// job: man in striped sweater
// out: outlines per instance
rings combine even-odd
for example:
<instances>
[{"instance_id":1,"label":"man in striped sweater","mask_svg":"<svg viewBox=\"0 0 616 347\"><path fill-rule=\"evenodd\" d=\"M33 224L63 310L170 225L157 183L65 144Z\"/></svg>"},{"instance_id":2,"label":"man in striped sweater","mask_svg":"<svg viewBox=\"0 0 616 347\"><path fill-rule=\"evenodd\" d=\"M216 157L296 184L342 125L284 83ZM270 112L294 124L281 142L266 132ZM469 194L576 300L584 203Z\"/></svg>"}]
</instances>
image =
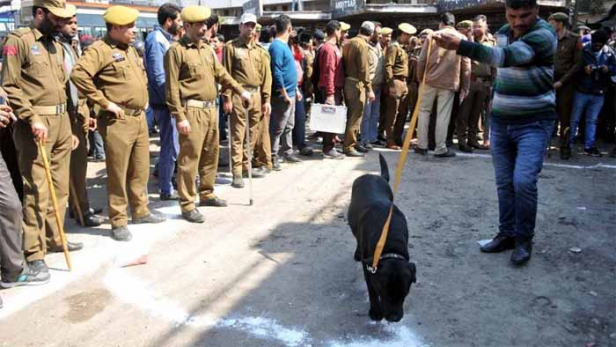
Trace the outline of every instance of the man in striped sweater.
<instances>
[{"instance_id":1,"label":"man in striped sweater","mask_svg":"<svg viewBox=\"0 0 616 347\"><path fill-rule=\"evenodd\" d=\"M506 15L508 23L496 33L497 46L493 48L473 42L461 40L455 36L446 34L435 35L434 39L439 46L456 51L460 55L498 67L494 88L491 131L491 148L499 202L499 232L493 240L480 248L484 252L491 253L514 249L511 260L514 265L524 265L531 256L537 209L537 180L543 164L543 159L556 117L555 106L555 92L553 88L553 58L557 45L555 33L547 22L539 18L536 0L506 0Z\"/></svg>"}]
</instances>

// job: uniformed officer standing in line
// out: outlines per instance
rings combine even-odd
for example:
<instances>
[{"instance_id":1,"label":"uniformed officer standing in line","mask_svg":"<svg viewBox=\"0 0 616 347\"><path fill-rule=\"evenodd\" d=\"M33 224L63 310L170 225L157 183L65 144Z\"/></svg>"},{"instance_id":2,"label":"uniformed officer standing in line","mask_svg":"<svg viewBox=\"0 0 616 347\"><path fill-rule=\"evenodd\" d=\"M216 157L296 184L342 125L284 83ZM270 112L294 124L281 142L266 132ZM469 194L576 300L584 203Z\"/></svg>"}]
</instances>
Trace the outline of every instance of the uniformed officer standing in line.
<instances>
[{"instance_id":1,"label":"uniformed officer standing in line","mask_svg":"<svg viewBox=\"0 0 616 347\"><path fill-rule=\"evenodd\" d=\"M231 161L233 178L232 187L239 188L244 188L243 176L248 176L248 150L253 151L258 138L258 130L265 114L271 112L270 96L271 92L271 78L266 86L266 65L270 61L265 59L260 49L254 41L254 32L257 20L255 15L246 13L242 15L240 22L240 36L226 44L223 53L223 64L231 77L251 93L252 97L249 109L245 107L239 94L234 94L230 88L223 88L222 93L224 101L223 106L224 111L230 115L232 159ZM246 122L245 115L247 111L249 116L250 148L245 148ZM256 178L264 177L264 171L259 168L253 168L252 176Z\"/></svg>"},{"instance_id":2,"label":"uniformed officer standing in line","mask_svg":"<svg viewBox=\"0 0 616 347\"><path fill-rule=\"evenodd\" d=\"M68 78L74 65L78 62L81 52L77 35L78 33L77 18L76 13L62 28L57 37L64 51L64 59L67 76L67 108L70 119L72 131L73 135L77 137L79 143L76 149L71 153L70 170L70 183L73 187L73 191L69 189L69 205L72 211L74 218L77 218L76 204L79 207L83 215L84 226L93 227L101 225L104 219L95 213L90 207L86 184L87 170L87 134L90 127L95 127L95 119L90 117L90 111L87 105L87 99L80 93L72 82ZM67 3L67 7L76 12L75 6Z\"/></svg>"},{"instance_id":3,"label":"uniformed officer standing in line","mask_svg":"<svg viewBox=\"0 0 616 347\"><path fill-rule=\"evenodd\" d=\"M16 30L9 35L3 47L2 86L10 98L9 103L18 119L14 133L14 139L19 158L19 167L24 184L23 210L24 252L30 267L36 272L49 272L43 258L47 252L62 251L62 245L51 201L46 175L37 142L42 141L49 158L51 173L58 202L59 214L63 219L68 198L69 186L69 170L71 150L76 143L72 134L70 121L66 111L66 85L67 77L63 68L64 58L62 46L56 41L54 36L74 14L74 9L68 8L63 0L34 0L32 12L34 19L32 28L20 29ZM68 242L69 251L81 249L83 245Z\"/></svg>"},{"instance_id":4,"label":"uniformed officer standing in line","mask_svg":"<svg viewBox=\"0 0 616 347\"><path fill-rule=\"evenodd\" d=\"M133 224L149 223L160 223L166 219L160 215L151 213L148 206L147 186L150 166L149 149L149 136L145 113L148 103L147 79L143 64L136 50L131 44L135 39L135 22L140 12L136 10L122 6L113 6L106 10L103 16L107 26L107 35L101 40L95 42L85 50L79 63L72 69L71 80L84 95L93 103L99 105L101 109L98 115L98 127L105 144L107 173L108 177L107 187L109 211L113 239L120 241L129 241L132 237L127 225L127 205L130 204Z\"/></svg>"},{"instance_id":5,"label":"uniformed officer standing in line","mask_svg":"<svg viewBox=\"0 0 616 347\"><path fill-rule=\"evenodd\" d=\"M558 47L554 59L554 87L556 91L556 109L558 114L560 126L560 153L561 159L568 160L571 156L571 149L567 144L569 134L570 120L574 94L574 82L572 79L583 64L582 59L582 45L578 35L577 35L566 29L569 19L567 14L558 12L551 15L548 20L557 33Z\"/></svg>"},{"instance_id":6,"label":"uniformed officer standing in line","mask_svg":"<svg viewBox=\"0 0 616 347\"><path fill-rule=\"evenodd\" d=\"M385 126L387 103L387 94L384 89L381 93L381 98L379 107L380 111L378 123L377 141L372 144L379 146L384 146L386 145L384 132ZM392 37L393 29L388 27L383 27L381 30L381 37L379 41L381 47L384 55L385 56Z\"/></svg>"},{"instance_id":7,"label":"uniformed officer standing in line","mask_svg":"<svg viewBox=\"0 0 616 347\"><path fill-rule=\"evenodd\" d=\"M204 217L195 206L195 200L198 192L200 200L199 206L213 206L222 207L227 206L226 201L218 198L213 191L218 166L219 138L217 109L216 105L217 93L216 82L226 88L230 88L240 96L238 103L251 103L252 95L234 81L217 59L214 50L203 41L207 29L206 20L211 16L211 9L200 6L187 6L182 10L181 15L184 24L185 34L178 42L173 43L165 56L166 88L167 103L171 113L175 119L180 136L180 150L178 158L178 189L183 219L195 223L204 223ZM200 187L197 193L195 178L198 171L200 179Z\"/></svg>"},{"instance_id":8,"label":"uniformed officer standing in line","mask_svg":"<svg viewBox=\"0 0 616 347\"><path fill-rule=\"evenodd\" d=\"M271 142L269 132L269 128L271 112L271 107L269 112L264 112L262 121L260 122L257 134L257 140L255 144L253 160L253 168L260 168L263 173L269 173L272 169ZM265 87L261 90L262 95L267 92L271 95L272 76L271 71L271 58L267 49L264 48L259 41L259 37L262 29L262 25L257 23L254 31L253 39L257 46L266 66L265 75ZM265 99L263 96L261 100Z\"/></svg>"},{"instance_id":9,"label":"uniformed officer standing in line","mask_svg":"<svg viewBox=\"0 0 616 347\"><path fill-rule=\"evenodd\" d=\"M407 84L407 79L409 72L409 60L407 51L407 47L412 36L417 31L415 27L407 23L403 23L398 26L399 34L398 40L390 44L387 50L385 60L385 84L388 89L386 122L385 124L386 148L395 150L399 150L400 146L396 144L401 142L402 135L407 117L406 113L398 112L406 108L400 108L401 103L404 103L409 94Z\"/></svg>"},{"instance_id":10,"label":"uniformed officer standing in line","mask_svg":"<svg viewBox=\"0 0 616 347\"><path fill-rule=\"evenodd\" d=\"M358 135L363 115L366 98L372 102L375 98L372 88L370 78L369 53L368 41L375 28L374 22L364 21L361 26L357 36L343 44L342 49L343 60L345 68L345 74L344 95L347 106L347 123L346 127L343 152L346 156L355 157L363 157L368 150L358 143Z\"/></svg>"}]
</instances>

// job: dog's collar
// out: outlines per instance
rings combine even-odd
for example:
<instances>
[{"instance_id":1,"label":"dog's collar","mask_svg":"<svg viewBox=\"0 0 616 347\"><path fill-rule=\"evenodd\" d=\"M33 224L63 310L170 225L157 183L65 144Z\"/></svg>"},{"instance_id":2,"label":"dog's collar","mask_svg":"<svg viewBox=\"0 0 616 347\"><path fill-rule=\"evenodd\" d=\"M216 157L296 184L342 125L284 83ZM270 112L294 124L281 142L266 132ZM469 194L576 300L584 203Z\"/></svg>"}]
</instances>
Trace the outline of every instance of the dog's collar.
<instances>
[{"instance_id":1,"label":"dog's collar","mask_svg":"<svg viewBox=\"0 0 616 347\"><path fill-rule=\"evenodd\" d=\"M390 259L396 259L401 260L408 261L408 259L401 255L396 253L384 253L386 254L382 254L379 258L380 262L381 260ZM363 261L365 265L367 270L371 273L374 274L377 272L377 268L373 268L371 265L372 263L373 257L369 257L371 258L366 259Z\"/></svg>"}]
</instances>

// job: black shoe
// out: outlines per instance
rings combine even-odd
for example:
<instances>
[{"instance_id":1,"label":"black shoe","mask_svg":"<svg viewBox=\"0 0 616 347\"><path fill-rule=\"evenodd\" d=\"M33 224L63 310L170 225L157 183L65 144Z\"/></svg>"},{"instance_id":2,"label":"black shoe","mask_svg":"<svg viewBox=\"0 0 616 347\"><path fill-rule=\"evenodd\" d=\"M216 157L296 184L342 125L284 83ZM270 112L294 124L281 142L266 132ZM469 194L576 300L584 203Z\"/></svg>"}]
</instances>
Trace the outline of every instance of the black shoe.
<instances>
[{"instance_id":1,"label":"black shoe","mask_svg":"<svg viewBox=\"0 0 616 347\"><path fill-rule=\"evenodd\" d=\"M121 227L112 228L112 238L117 241L121 241L126 242L131 240L132 239L132 235L127 226L119 226Z\"/></svg>"},{"instance_id":2,"label":"black shoe","mask_svg":"<svg viewBox=\"0 0 616 347\"><path fill-rule=\"evenodd\" d=\"M385 143L386 141L386 139L384 133L380 133L379 135L378 133L377 140L382 142Z\"/></svg>"},{"instance_id":3,"label":"black shoe","mask_svg":"<svg viewBox=\"0 0 616 347\"><path fill-rule=\"evenodd\" d=\"M30 262L27 264L31 271L39 273L40 272L45 273L49 273L49 270L46 264L43 260L37 260Z\"/></svg>"},{"instance_id":4,"label":"black shoe","mask_svg":"<svg viewBox=\"0 0 616 347\"><path fill-rule=\"evenodd\" d=\"M375 146L384 147L386 145L386 141L376 140L378 141L371 142L371 144Z\"/></svg>"},{"instance_id":5,"label":"black shoe","mask_svg":"<svg viewBox=\"0 0 616 347\"><path fill-rule=\"evenodd\" d=\"M275 171L281 171L282 169L281 163L277 159L273 159L272 165L272 169Z\"/></svg>"},{"instance_id":6,"label":"black shoe","mask_svg":"<svg viewBox=\"0 0 616 347\"><path fill-rule=\"evenodd\" d=\"M238 175L234 175L233 178L233 180L231 186L235 188L243 188L244 186L244 182L242 176Z\"/></svg>"},{"instance_id":7,"label":"black shoe","mask_svg":"<svg viewBox=\"0 0 616 347\"><path fill-rule=\"evenodd\" d=\"M224 200L217 197L213 197L215 198L211 198L200 201L199 206L216 207L224 207L228 206L228 202Z\"/></svg>"},{"instance_id":8,"label":"black shoe","mask_svg":"<svg viewBox=\"0 0 616 347\"><path fill-rule=\"evenodd\" d=\"M515 247L515 240L513 237L503 233L498 233L493 239L492 241L484 245L480 248L482 252L489 253L497 253L512 249Z\"/></svg>"},{"instance_id":9,"label":"black shoe","mask_svg":"<svg viewBox=\"0 0 616 347\"><path fill-rule=\"evenodd\" d=\"M103 223L104 219L103 217L92 213L83 216L83 221L86 227L95 227L99 226Z\"/></svg>"},{"instance_id":10,"label":"black shoe","mask_svg":"<svg viewBox=\"0 0 616 347\"><path fill-rule=\"evenodd\" d=\"M265 177L265 174L261 171L257 169L252 169L251 176L252 174L252 178L261 178ZM248 172L246 171L244 171L242 175L244 178L248 178Z\"/></svg>"},{"instance_id":11,"label":"black shoe","mask_svg":"<svg viewBox=\"0 0 616 347\"><path fill-rule=\"evenodd\" d=\"M560 150L560 158L563 160L567 160L571 158L572 154L571 148L569 147L561 147Z\"/></svg>"},{"instance_id":12,"label":"black shoe","mask_svg":"<svg viewBox=\"0 0 616 347\"><path fill-rule=\"evenodd\" d=\"M584 149L585 154L586 154L593 157L602 157L602 155L598 150L596 147L592 147L588 149Z\"/></svg>"},{"instance_id":13,"label":"black shoe","mask_svg":"<svg viewBox=\"0 0 616 347\"><path fill-rule=\"evenodd\" d=\"M0 287L5 289L10 288L21 286L33 286L47 284L50 280L50 275L48 271L36 271L27 265L25 265L21 273L14 279L9 279L8 276L3 276L2 280L0 283Z\"/></svg>"},{"instance_id":14,"label":"black shoe","mask_svg":"<svg viewBox=\"0 0 616 347\"><path fill-rule=\"evenodd\" d=\"M455 157L456 155L456 153L447 149L447 151L443 153L438 154L434 154L434 157L442 158L446 158Z\"/></svg>"},{"instance_id":15,"label":"black shoe","mask_svg":"<svg viewBox=\"0 0 616 347\"><path fill-rule=\"evenodd\" d=\"M466 144L462 143L460 144L459 145L459 149L461 152L468 153L473 153L473 148Z\"/></svg>"},{"instance_id":16,"label":"black shoe","mask_svg":"<svg viewBox=\"0 0 616 347\"><path fill-rule=\"evenodd\" d=\"M289 154L289 155L284 156L283 160L287 163L298 163L303 161L297 157L293 154Z\"/></svg>"},{"instance_id":17,"label":"black shoe","mask_svg":"<svg viewBox=\"0 0 616 347\"><path fill-rule=\"evenodd\" d=\"M67 241L67 248L69 252L77 251L83 249L84 245L82 244L84 243L70 242ZM48 254L49 253L59 253L63 252L63 248L62 246L58 246L56 247L52 247L47 249Z\"/></svg>"},{"instance_id":18,"label":"black shoe","mask_svg":"<svg viewBox=\"0 0 616 347\"><path fill-rule=\"evenodd\" d=\"M312 156L314 154L314 150L309 146L305 146L307 147L302 148L299 152L300 155L305 156Z\"/></svg>"},{"instance_id":19,"label":"black shoe","mask_svg":"<svg viewBox=\"0 0 616 347\"><path fill-rule=\"evenodd\" d=\"M94 214L98 215L102 213L103 209L101 208L89 208L89 209L88 213L90 214Z\"/></svg>"},{"instance_id":20,"label":"black shoe","mask_svg":"<svg viewBox=\"0 0 616 347\"><path fill-rule=\"evenodd\" d=\"M165 201L178 200L179 197L178 196L176 192L171 192L173 193L160 193L160 199L161 201Z\"/></svg>"},{"instance_id":21,"label":"black shoe","mask_svg":"<svg viewBox=\"0 0 616 347\"><path fill-rule=\"evenodd\" d=\"M362 145L362 146L368 150L371 150L375 148L369 143L367 142Z\"/></svg>"},{"instance_id":22,"label":"black shoe","mask_svg":"<svg viewBox=\"0 0 616 347\"><path fill-rule=\"evenodd\" d=\"M132 224L157 224L166 221L165 217L161 215L150 213L149 214L141 218L132 218Z\"/></svg>"},{"instance_id":23,"label":"black shoe","mask_svg":"<svg viewBox=\"0 0 616 347\"><path fill-rule=\"evenodd\" d=\"M367 153L369 150L360 144L356 144L355 148L358 152L363 153Z\"/></svg>"},{"instance_id":24,"label":"black shoe","mask_svg":"<svg viewBox=\"0 0 616 347\"><path fill-rule=\"evenodd\" d=\"M415 153L422 155L424 155L424 156L428 154L428 150L427 149L423 149L418 147L415 147L414 150Z\"/></svg>"},{"instance_id":25,"label":"black shoe","mask_svg":"<svg viewBox=\"0 0 616 347\"><path fill-rule=\"evenodd\" d=\"M479 144L478 141L471 141L473 142L468 142L468 146L473 148L475 149L484 150L488 150L489 148L490 147L482 144Z\"/></svg>"},{"instance_id":26,"label":"black shoe","mask_svg":"<svg viewBox=\"0 0 616 347\"><path fill-rule=\"evenodd\" d=\"M182 217L189 222L194 223L204 223L205 219L205 218L196 208L192 210L187 212L182 212Z\"/></svg>"},{"instance_id":27,"label":"black shoe","mask_svg":"<svg viewBox=\"0 0 616 347\"><path fill-rule=\"evenodd\" d=\"M348 157L363 157L366 155L363 153L361 153L356 150L356 149L353 148L343 153Z\"/></svg>"},{"instance_id":28,"label":"black shoe","mask_svg":"<svg viewBox=\"0 0 616 347\"><path fill-rule=\"evenodd\" d=\"M396 145L400 146L398 147L403 147L404 143L404 141L399 139L397 140L395 140Z\"/></svg>"},{"instance_id":29,"label":"black shoe","mask_svg":"<svg viewBox=\"0 0 616 347\"><path fill-rule=\"evenodd\" d=\"M510 259L513 265L519 266L523 265L529 261L531 257L532 251L532 238L519 238L521 239L516 238L515 243L515 248L512 254Z\"/></svg>"}]
</instances>

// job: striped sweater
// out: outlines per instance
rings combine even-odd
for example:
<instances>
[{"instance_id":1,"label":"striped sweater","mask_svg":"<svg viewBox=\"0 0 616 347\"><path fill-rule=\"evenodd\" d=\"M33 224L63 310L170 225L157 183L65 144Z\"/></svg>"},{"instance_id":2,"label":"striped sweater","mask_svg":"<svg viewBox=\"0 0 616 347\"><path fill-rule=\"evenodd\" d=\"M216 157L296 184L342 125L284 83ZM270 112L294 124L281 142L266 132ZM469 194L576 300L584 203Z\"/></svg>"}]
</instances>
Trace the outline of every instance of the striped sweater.
<instances>
[{"instance_id":1,"label":"striped sweater","mask_svg":"<svg viewBox=\"0 0 616 347\"><path fill-rule=\"evenodd\" d=\"M469 57L474 60L494 66L498 68L497 76L494 85L492 117L510 123L522 123L545 119L555 119L555 92L553 86L553 59L557 46L556 34L552 28L545 20L537 19L535 25L527 32L517 40L513 40L513 32L508 24L503 27L496 33L497 47L491 47L467 41L462 41L458 50L458 54Z\"/></svg>"}]
</instances>

